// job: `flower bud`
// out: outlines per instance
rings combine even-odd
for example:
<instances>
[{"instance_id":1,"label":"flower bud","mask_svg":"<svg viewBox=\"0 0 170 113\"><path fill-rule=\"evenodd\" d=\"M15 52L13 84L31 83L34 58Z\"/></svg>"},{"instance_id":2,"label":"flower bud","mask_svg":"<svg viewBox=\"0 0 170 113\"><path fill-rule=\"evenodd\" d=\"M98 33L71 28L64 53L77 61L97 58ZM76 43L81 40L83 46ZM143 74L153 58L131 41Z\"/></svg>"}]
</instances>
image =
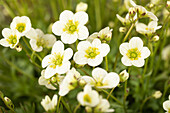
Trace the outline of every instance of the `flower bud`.
<instances>
[{"instance_id":1,"label":"flower bud","mask_svg":"<svg viewBox=\"0 0 170 113\"><path fill-rule=\"evenodd\" d=\"M85 107L86 112L88 113L92 113L92 111L93 111L91 107Z\"/></svg>"},{"instance_id":2,"label":"flower bud","mask_svg":"<svg viewBox=\"0 0 170 113\"><path fill-rule=\"evenodd\" d=\"M111 40L112 36L112 29L108 28L110 27L105 27L104 29L100 30L99 34L97 38L99 38L103 43L108 42Z\"/></svg>"},{"instance_id":3,"label":"flower bud","mask_svg":"<svg viewBox=\"0 0 170 113\"><path fill-rule=\"evenodd\" d=\"M136 9L134 7L130 7L132 8L129 8L129 15L130 17L134 17L136 13Z\"/></svg>"},{"instance_id":4,"label":"flower bud","mask_svg":"<svg viewBox=\"0 0 170 113\"><path fill-rule=\"evenodd\" d=\"M80 2L76 7L76 12L80 11L84 11L85 12L87 10L88 6L86 3L82 2Z\"/></svg>"},{"instance_id":5,"label":"flower bud","mask_svg":"<svg viewBox=\"0 0 170 113\"><path fill-rule=\"evenodd\" d=\"M54 84L57 80L57 78L56 77L52 77L51 80Z\"/></svg>"},{"instance_id":6,"label":"flower bud","mask_svg":"<svg viewBox=\"0 0 170 113\"><path fill-rule=\"evenodd\" d=\"M170 11L170 1L167 1L166 8L167 6L168 11Z\"/></svg>"},{"instance_id":7,"label":"flower bud","mask_svg":"<svg viewBox=\"0 0 170 113\"><path fill-rule=\"evenodd\" d=\"M160 98L162 95L163 94L159 91L155 91L155 92L152 96L156 99Z\"/></svg>"},{"instance_id":8,"label":"flower bud","mask_svg":"<svg viewBox=\"0 0 170 113\"><path fill-rule=\"evenodd\" d=\"M142 17L146 15L147 11L144 7L140 6L138 6L137 5L136 10L139 15L139 17Z\"/></svg>"},{"instance_id":9,"label":"flower bud","mask_svg":"<svg viewBox=\"0 0 170 113\"><path fill-rule=\"evenodd\" d=\"M159 36L157 35L156 35L151 39L154 41L158 41L159 40Z\"/></svg>"},{"instance_id":10,"label":"flower bud","mask_svg":"<svg viewBox=\"0 0 170 113\"><path fill-rule=\"evenodd\" d=\"M22 51L22 47L18 45L17 45L15 49L19 52Z\"/></svg>"},{"instance_id":11,"label":"flower bud","mask_svg":"<svg viewBox=\"0 0 170 113\"><path fill-rule=\"evenodd\" d=\"M4 101L8 108L9 107L14 108L14 106L12 102L8 97L4 97Z\"/></svg>"},{"instance_id":12,"label":"flower bud","mask_svg":"<svg viewBox=\"0 0 170 113\"><path fill-rule=\"evenodd\" d=\"M126 32L127 28L126 30L126 27L120 27L119 30L119 32L123 32L122 33Z\"/></svg>"},{"instance_id":13,"label":"flower bud","mask_svg":"<svg viewBox=\"0 0 170 113\"><path fill-rule=\"evenodd\" d=\"M81 79L79 81L79 85L83 87L83 86L87 85L86 84L85 80Z\"/></svg>"},{"instance_id":14,"label":"flower bud","mask_svg":"<svg viewBox=\"0 0 170 113\"><path fill-rule=\"evenodd\" d=\"M129 77L129 72L128 74L126 70L125 70L123 71L119 74L120 80L120 82L125 82Z\"/></svg>"}]
</instances>

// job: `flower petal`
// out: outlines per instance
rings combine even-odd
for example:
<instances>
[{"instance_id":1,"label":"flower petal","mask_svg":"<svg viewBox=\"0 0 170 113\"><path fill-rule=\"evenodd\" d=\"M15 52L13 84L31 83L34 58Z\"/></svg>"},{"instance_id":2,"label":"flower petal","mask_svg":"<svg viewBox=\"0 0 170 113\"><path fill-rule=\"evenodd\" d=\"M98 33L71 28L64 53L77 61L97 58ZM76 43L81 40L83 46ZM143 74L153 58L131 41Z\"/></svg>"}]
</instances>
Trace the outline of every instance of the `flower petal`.
<instances>
[{"instance_id":1,"label":"flower petal","mask_svg":"<svg viewBox=\"0 0 170 113\"><path fill-rule=\"evenodd\" d=\"M42 37L44 34L42 30L40 29L35 29L36 33L37 33L37 37Z\"/></svg>"},{"instance_id":2,"label":"flower petal","mask_svg":"<svg viewBox=\"0 0 170 113\"><path fill-rule=\"evenodd\" d=\"M48 47L52 47L56 41L56 37L54 35L50 34L46 34L42 37L45 41L45 43L46 45L44 46Z\"/></svg>"},{"instance_id":3,"label":"flower petal","mask_svg":"<svg viewBox=\"0 0 170 113\"><path fill-rule=\"evenodd\" d=\"M73 34L69 34L66 32L64 32L61 36L61 38L62 42L66 44L70 44L74 43L77 39L78 38L78 34L76 32Z\"/></svg>"},{"instance_id":4,"label":"flower petal","mask_svg":"<svg viewBox=\"0 0 170 113\"><path fill-rule=\"evenodd\" d=\"M135 49L133 48L138 48L139 52L143 47L143 41L138 37L132 37L129 42L129 46L130 50L131 48Z\"/></svg>"},{"instance_id":5,"label":"flower petal","mask_svg":"<svg viewBox=\"0 0 170 113\"><path fill-rule=\"evenodd\" d=\"M103 45L102 43L99 49L100 50L100 54L104 57L110 52L110 46L107 44L103 43Z\"/></svg>"},{"instance_id":6,"label":"flower petal","mask_svg":"<svg viewBox=\"0 0 170 113\"><path fill-rule=\"evenodd\" d=\"M35 29L31 28L25 35L27 38L32 39L36 39L38 37L37 33Z\"/></svg>"},{"instance_id":7,"label":"flower petal","mask_svg":"<svg viewBox=\"0 0 170 113\"><path fill-rule=\"evenodd\" d=\"M60 53L63 54L64 50L64 44L60 41L56 41L53 46L52 49L52 53L51 51L52 54L56 53Z\"/></svg>"},{"instance_id":8,"label":"flower petal","mask_svg":"<svg viewBox=\"0 0 170 113\"><path fill-rule=\"evenodd\" d=\"M0 45L4 46L5 47L9 47L10 46L9 42L5 39L1 39L0 41Z\"/></svg>"},{"instance_id":9,"label":"flower petal","mask_svg":"<svg viewBox=\"0 0 170 113\"><path fill-rule=\"evenodd\" d=\"M104 78L102 82L105 87L107 86L107 88L113 88L117 86L119 84L120 80L119 75L116 73L112 72L108 74L104 77Z\"/></svg>"},{"instance_id":10,"label":"flower petal","mask_svg":"<svg viewBox=\"0 0 170 113\"><path fill-rule=\"evenodd\" d=\"M158 18L151 12L147 11L147 16L153 20L156 21L158 21Z\"/></svg>"},{"instance_id":11,"label":"flower petal","mask_svg":"<svg viewBox=\"0 0 170 113\"><path fill-rule=\"evenodd\" d=\"M134 60L133 59L132 64L137 67L141 67L144 66L145 61L144 60L143 58L139 58L138 60Z\"/></svg>"},{"instance_id":12,"label":"flower petal","mask_svg":"<svg viewBox=\"0 0 170 113\"><path fill-rule=\"evenodd\" d=\"M90 86L94 86L95 82L93 78L88 76L84 76L80 78L86 82L86 83L92 85Z\"/></svg>"},{"instance_id":13,"label":"flower petal","mask_svg":"<svg viewBox=\"0 0 170 113\"><path fill-rule=\"evenodd\" d=\"M93 59L88 59L88 65L93 66L93 67L96 66L100 65L102 63L103 59L104 58L100 55L98 55Z\"/></svg>"},{"instance_id":14,"label":"flower petal","mask_svg":"<svg viewBox=\"0 0 170 113\"><path fill-rule=\"evenodd\" d=\"M42 67L44 68L49 65L51 61L52 55L51 54L46 56L45 56L42 61Z\"/></svg>"},{"instance_id":15,"label":"flower petal","mask_svg":"<svg viewBox=\"0 0 170 113\"><path fill-rule=\"evenodd\" d=\"M40 52L44 49L43 48L42 46L37 46L37 40L35 39L31 39L30 42L31 47L34 51L39 52Z\"/></svg>"},{"instance_id":16,"label":"flower petal","mask_svg":"<svg viewBox=\"0 0 170 113\"><path fill-rule=\"evenodd\" d=\"M131 61L127 56L123 56L121 59L121 62L126 66L131 66L132 65Z\"/></svg>"},{"instance_id":17,"label":"flower petal","mask_svg":"<svg viewBox=\"0 0 170 113\"><path fill-rule=\"evenodd\" d=\"M53 24L52 29L52 31L55 35L60 36L61 36L64 31L63 30L65 27L65 23L62 21L57 21Z\"/></svg>"},{"instance_id":18,"label":"flower petal","mask_svg":"<svg viewBox=\"0 0 170 113\"><path fill-rule=\"evenodd\" d=\"M66 23L70 20L72 20L74 14L72 14L74 13L68 10L63 11L60 15L59 20Z\"/></svg>"},{"instance_id":19,"label":"flower petal","mask_svg":"<svg viewBox=\"0 0 170 113\"><path fill-rule=\"evenodd\" d=\"M141 51L141 55L143 59L144 57L144 59L150 56L150 49L149 51L148 47L143 47Z\"/></svg>"},{"instance_id":20,"label":"flower petal","mask_svg":"<svg viewBox=\"0 0 170 113\"><path fill-rule=\"evenodd\" d=\"M164 110L168 111L170 108L170 100L166 100L168 101L163 102L163 106Z\"/></svg>"},{"instance_id":21,"label":"flower petal","mask_svg":"<svg viewBox=\"0 0 170 113\"><path fill-rule=\"evenodd\" d=\"M79 24L83 25L87 23L88 21L88 14L86 12L80 11L76 13L75 12L74 18L74 22L78 21L79 23Z\"/></svg>"},{"instance_id":22,"label":"flower petal","mask_svg":"<svg viewBox=\"0 0 170 113\"><path fill-rule=\"evenodd\" d=\"M100 39L94 39L92 43L93 47L99 48L101 45L101 43Z\"/></svg>"},{"instance_id":23,"label":"flower petal","mask_svg":"<svg viewBox=\"0 0 170 113\"><path fill-rule=\"evenodd\" d=\"M59 74L63 74L67 72L68 71L69 71L71 65L70 61L64 61L61 66L57 66L56 68L56 72Z\"/></svg>"},{"instance_id":24,"label":"flower petal","mask_svg":"<svg viewBox=\"0 0 170 113\"><path fill-rule=\"evenodd\" d=\"M71 60L71 58L73 55L73 50L71 48L67 48L64 52L64 56L63 61L68 61L70 58Z\"/></svg>"},{"instance_id":25,"label":"flower petal","mask_svg":"<svg viewBox=\"0 0 170 113\"><path fill-rule=\"evenodd\" d=\"M59 88L59 95L61 96L65 96L70 90L68 87L69 84L67 83L62 82Z\"/></svg>"},{"instance_id":26,"label":"flower petal","mask_svg":"<svg viewBox=\"0 0 170 113\"><path fill-rule=\"evenodd\" d=\"M50 64L46 69L45 72L45 76L43 76L47 79L48 79L54 75L56 74L56 69L52 67L51 66Z\"/></svg>"},{"instance_id":27,"label":"flower petal","mask_svg":"<svg viewBox=\"0 0 170 113\"><path fill-rule=\"evenodd\" d=\"M87 39L89 35L89 32L86 26L79 26L78 30L79 28L78 35L78 39L81 40Z\"/></svg>"},{"instance_id":28,"label":"flower petal","mask_svg":"<svg viewBox=\"0 0 170 113\"><path fill-rule=\"evenodd\" d=\"M98 37L98 33L96 32L92 34L87 38L87 42L88 41L92 43L92 41Z\"/></svg>"},{"instance_id":29,"label":"flower petal","mask_svg":"<svg viewBox=\"0 0 170 113\"><path fill-rule=\"evenodd\" d=\"M154 28L155 29L156 28L158 24L157 21L151 21L148 25L149 28Z\"/></svg>"},{"instance_id":30,"label":"flower petal","mask_svg":"<svg viewBox=\"0 0 170 113\"><path fill-rule=\"evenodd\" d=\"M122 43L119 48L119 50L122 55L126 55L129 49L129 43L125 42L126 43Z\"/></svg>"},{"instance_id":31,"label":"flower petal","mask_svg":"<svg viewBox=\"0 0 170 113\"><path fill-rule=\"evenodd\" d=\"M141 23L137 23L136 26L136 31L142 34L144 34L148 31L146 31L147 26L145 24Z\"/></svg>"},{"instance_id":32,"label":"flower petal","mask_svg":"<svg viewBox=\"0 0 170 113\"><path fill-rule=\"evenodd\" d=\"M8 28L4 28L2 31L2 34L4 38L7 38L11 36L12 34L12 30Z\"/></svg>"},{"instance_id":33,"label":"flower petal","mask_svg":"<svg viewBox=\"0 0 170 113\"><path fill-rule=\"evenodd\" d=\"M75 53L73 59L74 60L76 64L82 65L87 64L88 59L85 57L85 55L86 53L82 51L79 51Z\"/></svg>"},{"instance_id":34,"label":"flower petal","mask_svg":"<svg viewBox=\"0 0 170 113\"><path fill-rule=\"evenodd\" d=\"M101 82L106 75L107 75L107 71L101 68L95 68L94 70L93 68L92 75L95 80L95 81L100 82Z\"/></svg>"},{"instance_id":35,"label":"flower petal","mask_svg":"<svg viewBox=\"0 0 170 113\"><path fill-rule=\"evenodd\" d=\"M90 42L88 41L82 41L78 43L77 48L78 51L83 51L87 50L90 46L92 46Z\"/></svg>"}]
</instances>

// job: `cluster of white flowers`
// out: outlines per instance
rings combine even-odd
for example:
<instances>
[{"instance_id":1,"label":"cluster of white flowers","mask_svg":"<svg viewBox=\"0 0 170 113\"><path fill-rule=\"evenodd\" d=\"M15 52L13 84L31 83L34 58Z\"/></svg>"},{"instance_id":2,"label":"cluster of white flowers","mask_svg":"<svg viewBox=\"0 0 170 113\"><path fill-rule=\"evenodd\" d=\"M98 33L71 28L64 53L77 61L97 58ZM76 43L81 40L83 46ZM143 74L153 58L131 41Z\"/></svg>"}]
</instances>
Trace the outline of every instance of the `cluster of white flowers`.
<instances>
[{"instance_id":1,"label":"cluster of white flowers","mask_svg":"<svg viewBox=\"0 0 170 113\"><path fill-rule=\"evenodd\" d=\"M114 109L109 109L110 105L108 100L103 98L100 94L96 89L112 89L118 86L120 82L125 82L129 77L129 73L126 72L126 70L122 71L119 75L114 72L109 72L99 67L95 67L100 65L103 61L103 57L106 57L110 51L110 47L108 44L111 39L112 35L112 29L106 27L100 31L96 32L89 36L89 31L85 25L88 21L88 15L85 11L87 10L87 5L82 3L77 6L77 11L74 15L72 11L66 10L61 13L59 17L59 21L56 21L52 26L52 32L56 35L61 37L61 41L57 41L54 35L50 34L45 34L39 29L35 29L31 27L31 23L29 18L25 16L19 17L15 17L12 22L10 26L11 29L7 28L3 29L2 34L5 38L0 40L0 44L6 47L15 48L19 44L19 40L21 36L25 36L30 40L30 44L33 50L33 51L40 52L45 48L52 48L51 53L43 58L42 63L43 71L42 69L41 75L38 81L40 85L45 85L48 89L57 90L59 89L59 95L62 96L68 95L69 91L79 88L85 89L77 94L77 99L80 104L85 107L86 111L89 112L94 111L95 113L100 112L114 112ZM137 5L131 0L128 1L131 5L127 14L125 18L123 18L117 14L117 18L125 25L136 24L136 31L146 36L150 37L154 34L156 30L162 27L157 25L158 18L151 12L147 11L144 7ZM144 66L145 60L150 55L150 51L147 47L143 47L143 42L141 38L137 37L132 37L129 42L122 43L119 48L120 52L124 56L120 59L125 66L133 66L140 67ZM43 99L41 103L46 111L54 111L56 108L58 96L54 95L52 100L47 96ZM76 66L71 64L71 59L79 66L83 66L87 64L93 68L91 76L87 75L82 75L76 70ZM77 39L81 40L77 45L77 50L74 54L73 49L69 48L64 49L64 44L72 44L79 41ZM153 20L147 26L142 23L138 23L137 20L144 17L148 17ZM127 3L127 0L124 2ZM79 7L83 7L82 9Z\"/></svg>"}]
</instances>

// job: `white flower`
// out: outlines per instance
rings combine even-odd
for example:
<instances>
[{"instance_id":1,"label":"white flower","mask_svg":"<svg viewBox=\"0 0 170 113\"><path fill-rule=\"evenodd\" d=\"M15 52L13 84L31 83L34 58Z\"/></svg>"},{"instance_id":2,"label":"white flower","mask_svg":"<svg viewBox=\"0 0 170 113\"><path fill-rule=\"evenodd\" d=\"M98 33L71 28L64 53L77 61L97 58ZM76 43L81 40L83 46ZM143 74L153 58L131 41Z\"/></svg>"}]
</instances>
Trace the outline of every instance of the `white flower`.
<instances>
[{"instance_id":1,"label":"white flower","mask_svg":"<svg viewBox=\"0 0 170 113\"><path fill-rule=\"evenodd\" d=\"M56 108L57 103L58 99L57 101L58 97L56 94L55 94L52 99L52 101L48 95L45 96L45 99L42 99L41 104L43 106L46 111L54 111Z\"/></svg>"},{"instance_id":2,"label":"white flower","mask_svg":"<svg viewBox=\"0 0 170 113\"><path fill-rule=\"evenodd\" d=\"M151 21L148 25L148 26L142 23L137 23L136 26L136 31L144 35L149 36L153 35L156 31L157 30L161 28L163 26L156 26L158 25L157 21Z\"/></svg>"},{"instance_id":3,"label":"white flower","mask_svg":"<svg viewBox=\"0 0 170 113\"><path fill-rule=\"evenodd\" d=\"M87 84L84 88L84 91L83 92L79 92L77 96L77 99L82 106L88 106L93 107L97 105L98 103L99 105L99 95L97 91L93 90L92 90L91 86Z\"/></svg>"},{"instance_id":4,"label":"white flower","mask_svg":"<svg viewBox=\"0 0 170 113\"><path fill-rule=\"evenodd\" d=\"M44 47L48 47L49 48L53 46L56 41L56 39L54 35L50 34L45 34L44 36L44 33L39 29L35 29L31 28L26 34L26 37L30 39L31 39L30 42L30 44L33 50L37 52L41 52L42 51Z\"/></svg>"},{"instance_id":5,"label":"white flower","mask_svg":"<svg viewBox=\"0 0 170 113\"><path fill-rule=\"evenodd\" d=\"M126 70L124 70L119 74L120 80L121 82L125 82L129 77L129 72L128 74Z\"/></svg>"},{"instance_id":6,"label":"white flower","mask_svg":"<svg viewBox=\"0 0 170 113\"><path fill-rule=\"evenodd\" d=\"M107 112L112 113L114 112L114 109L108 109L110 108L110 104L108 100L107 99L103 99L101 95L100 97L100 101L98 105L94 108L94 112L97 113L107 113L105 112L109 113Z\"/></svg>"},{"instance_id":7,"label":"white flower","mask_svg":"<svg viewBox=\"0 0 170 113\"><path fill-rule=\"evenodd\" d=\"M87 64L91 66L97 66L101 64L103 60L103 56L104 57L109 53L110 49L109 45L104 43L100 43L102 42L98 39L94 39L92 43L91 43L88 41L82 41L78 44L77 49L79 50L75 53L73 58L76 63L80 65L84 65Z\"/></svg>"},{"instance_id":8,"label":"white flower","mask_svg":"<svg viewBox=\"0 0 170 113\"><path fill-rule=\"evenodd\" d=\"M72 69L68 71L66 75L59 88L59 95L61 96L65 96L69 91L74 89L79 85L79 81L80 77L81 77L79 72L75 70L77 69L73 68Z\"/></svg>"},{"instance_id":9,"label":"white flower","mask_svg":"<svg viewBox=\"0 0 170 113\"><path fill-rule=\"evenodd\" d=\"M117 73L112 72L108 73L103 69L101 68L95 68L92 72L92 77L88 76L84 76L80 79L86 80L85 81L92 86L94 86L98 88L112 88L116 87L119 83L120 79Z\"/></svg>"},{"instance_id":10,"label":"white flower","mask_svg":"<svg viewBox=\"0 0 170 113\"><path fill-rule=\"evenodd\" d=\"M170 94L169 96L169 100L167 100L163 102L163 107L165 111L166 109L166 113L169 113L170 111Z\"/></svg>"},{"instance_id":11,"label":"white flower","mask_svg":"<svg viewBox=\"0 0 170 113\"><path fill-rule=\"evenodd\" d=\"M70 11L67 10L63 11L60 15L59 21L55 22L52 27L52 31L55 35L60 36L61 36L61 38L62 42L66 44L70 44L74 43L77 39L82 40L86 39L87 38L89 34L88 30L86 26L83 26L87 23L88 19L88 16L86 12L81 11L74 14Z\"/></svg>"},{"instance_id":12,"label":"white flower","mask_svg":"<svg viewBox=\"0 0 170 113\"><path fill-rule=\"evenodd\" d=\"M85 12L86 11L88 7L87 3L81 2L78 4L77 4L76 8L76 12L83 11Z\"/></svg>"},{"instance_id":13,"label":"white flower","mask_svg":"<svg viewBox=\"0 0 170 113\"><path fill-rule=\"evenodd\" d=\"M170 58L170 44L164 48L162 52L162 59L165 60L169 60Z\"/></svg>"},{"instance_id":14,"label":"white flower","mask_svg":"<svg viewBox=\"0 0 170 113\"><path fill-rule=\"evenodd\" d=\"M44 85L49 89L55 90L56 88L49 82L51 81L52 83L54 78L56 81L54 81L58 83L58 84L62 84L61 83L64 78L64 76L56 75L56 77L54 77L47 79L43 76L45 76L45 70L42 70L41 73L41 75L39 79L38 78L38 82L40 85ZM53 84L57 85L56 83Z\"/></svg>"},{"instance_id":15,"label":"white flower","mask_svg":"<svg viewBox=\"0 0 170 113\"><path fill-rule=\"evenodd\" d=\"M18 16L13 19L11 25L10 23L10 28L13 30L17 29L16 30L22 35L20 36L24 36L26 32L28 32L31 28L31 23L30 19L26 16L22 16L20 17Z\"/></svg>"},{"instance_id":16,"label":"white flower","mask_svg":"<svg viewBox=\"0 0 170 113\"><path fill-rule=\"evenodd\" d=\"M52 48L51 54L48 55L43 58L42 62L42 66L43 68L47 67L45 71L45 78L49 78L53 76L53 75L57 73L59 74L63 74L67 72L70 68L71 62L70 64L69 58L70 60L73 54L73 52L71 48L66 48L68 49L64 50L64 44L60 41L56 41Z\"/></svg>"},{"instance_id":17,"label":"white flower","mask_svg":"<svg viewBox=\"0 0 170 113\"><path fill-rule=\"evenodd\" d=\"M8 28L4 28L2 31L2 34L4 38L0 40L0 44L5 47L15 48L16 46L19 42L20 37L21 37L19 32L15 31L17 30L12 30Z\"/></svg>"},{"instance_id":18,"label":"white flower","mask_svg":"<svg viewBox=\"0 0 170 113\"><path fill-rule=\"evenodd\" d=\"M112 36L112 29L108 28L110 27L105 27L105 28L99 31L99 33L97 32L94 33L87 38L88 41L92 42L93 40L98 38L99 39L103 42L106 42L111 40Z\"/></svg>"},{"instance_id":19,"label":"white flower","mask_svg":"<svg viewBox=\"0 0 170 113\"><path fill-rule=\"evenodd\" d=\"M124 4L127 9L130 9L128 8L132 7L136 5L135 2L134 2L131 0L124 0Z\"/></svg>"},{"instance_id":20,"label":"white flower","mask_svg":"<svg viewBox=\"0 0 170 113\"><path fill-rule=\"evenodd\" d=\"M126 66L131 66L133 65L137 67L141 67L143 66L145 61L143 60L146 59L148 56L149 58L150 52L150 51L147 47L143 47L143 41L138 37L134 37L130 39L129 43L125 42L127 43L122 43L119 48L120 52L123 56L121 59L122 63Z\"/></svg>"}]
</instances>

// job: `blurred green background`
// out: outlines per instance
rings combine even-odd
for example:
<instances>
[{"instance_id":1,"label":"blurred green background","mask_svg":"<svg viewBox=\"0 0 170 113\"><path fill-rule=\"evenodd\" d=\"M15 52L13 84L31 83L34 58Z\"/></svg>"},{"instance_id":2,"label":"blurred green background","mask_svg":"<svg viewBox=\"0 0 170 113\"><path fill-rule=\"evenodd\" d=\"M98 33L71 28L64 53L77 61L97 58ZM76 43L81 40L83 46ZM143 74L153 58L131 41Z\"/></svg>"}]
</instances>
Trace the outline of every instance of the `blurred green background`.
<instances>
[{"instance_id":1,"label":"blurred green background","mask_svg":"<svg viewBox=\"0 0 170 113\"><path fill-rule=\"evenodd\" d=\"M126 33L119 33L119 27L123 26L120 21L116 18L116 14L119 14L124 17L128 10L124 6L123 0L0 0L0 32L4 28L9 28L12 20L15 16L22 16L24 15L29 17L31 21L33 28L37 28L42 29L44 33L51 33L51 24L57 21L61 12L66 9L75 12L76 6L79 2L84 2L88 4L87 12L89 16L89 21L87 24L90 34L101 29L108 26L113 29L113 34L111 42L110 41L111 50L108 56L109 66L109 71L112 71L115 60L116 55L119 51L118 47L119 47L121 41ZM170 88L170 60L166 61L162 61L161 54L163 49L166 45L170 44L169 21L166 23L164 23L166 17L165 8L166 0L160 0L161 2L155 6L152 10L154 13L159 19L158 23L164 27L157 31L161 39L157 42L153 43L154 48L154 55L149 58L149 63L147 71L145 77L145 83L146 85L144 90L141 90L140 78L143 71L143 68L132 67L130 77L128 83L129 95L127 99L128 113L132 113L139 112L140 106L142 101L149 96L153 94L156 90L160 90L164 95L159 99L153 99L148 100L144 106L143 113L163 113L162 102L168 99L168 95L170 94L169 86ZM45 111L40 104L41 101L47 94L51 96L57 92L49 90L45 87L38 84L38 79L40 75L41 70L34 66L26 55L24 51L18 52L9 48L5 48L2 46L0 46L0 90L8 97L14 102L16 113L41 113ZM76 99L76 90L65 96L69 101L72 109L77 104ZM118 89L117 87L113 93L121 102L123 99L123 84L122 83ZM118 105L114 100L110 99L111 108L114 108L116 113L123 113L123 109L122 106ZM121 63L120 58L118 58L118 63L115 72L119 73L121 71L127 68ZM150 9L147 7L150 2L149 0L134 0L136 3L146 7L149 11ZM146 46L147 40L144 36L137 33L134 28L129 37L130 38L133 36L137 36L141 37L144 41ZM0 101L0 106L7 109L1 100ZM87 68L89 67L84 67L90 74L92 69ZM84 108L80 107L83 108L77 111L84 112ZM144 22L148 22L147 18L146 20L141 20ZM104 62L100 66L104 68ZM1 33L0 35L0 39L3 38ZM39 56L44 56L42 52ZM42 64L38 60L37 63ZM107 95L101 94L105 97ZM58 36L57 39L61 39Z\"/></svg>"}]
</instances>

